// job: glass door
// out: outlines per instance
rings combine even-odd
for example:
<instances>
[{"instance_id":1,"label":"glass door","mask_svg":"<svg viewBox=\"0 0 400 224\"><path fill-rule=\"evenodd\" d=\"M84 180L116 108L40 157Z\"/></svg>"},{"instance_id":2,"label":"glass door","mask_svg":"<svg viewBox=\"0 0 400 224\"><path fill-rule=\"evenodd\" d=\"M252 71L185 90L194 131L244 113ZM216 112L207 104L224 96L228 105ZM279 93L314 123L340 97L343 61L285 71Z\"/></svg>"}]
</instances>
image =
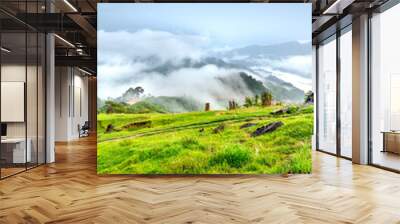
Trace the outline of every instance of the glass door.
<instances>
[{"instance_id":1,"label":"glass door","mask_svg":"<svg viewBox=\"0 0 400 224\"><path fill-rule=\"evenodd\" d=\"M336 154L336 134L337 130L336 115L336 100L337 91L336 82L337 76L336 67L336 36L333 36L319 46L318 49L318 104L318 149L329 153Z\"/></svg>"},{"instance_id":2,"label":"glass door","mask_svg":"<svg viewBox=\"0 0 400 224\"><path fill-rule=\"evenodd\" d=\"M26 164L31 161L32 151L27 150L27 133L26 112L27 68L26 64L27 58L27 42L26 33L24 32L2 32L1 37L1 44L2 48L1 57L1 104L0 108L1 112L1 127L2 131L1 136L1 174L3 178L26 170Z\"/></svg>"},{"instance_id":3,"label":"glass door","mask_svg":"<svg viewBox=\"0 0 400 224\"><path fill-rule=\"evenodd\" d=\"M45 78L45 64L46 57L45 46L46 42L45 35L24 23L15 20L11 17L0 12L0 84L0 115L1 133L0 156L0 179L4 178L37 166L45 162L45 95L46 91ZM44 13L43 9L44 1L19 1L16 9L18 13ZM8 3L15 6L15 2L8 2ZM1 2L0 7L7 3Z\"/></svg>"},{"instance_id":4,"label":"glass door","mask_svg":"<svg viewBox=\"0 0 400 224\"><path fill-rule=\"evenodd\" d=\"M372 72L371 70L370 117L370 137L372 142L370 152L370 162L375 165L394 170L400 171L400 105L399 101L400 91L400 65L398 55L400 51L400 34L398 31L398 24L400 20L400 3L381 13L374 14L371 20L371 46Z\"/></svg>"},{"instance_id":5,"label":"glass door","mask_svg":"<svg viewBox=\"0 0 400 224\"><path fill-rule=\"evenodd\" d=\"M352 34L351 25L341 31L340 42L340 82L340 146L340 155L348 158L352 158Z\"/></svg>"}]
</instances>

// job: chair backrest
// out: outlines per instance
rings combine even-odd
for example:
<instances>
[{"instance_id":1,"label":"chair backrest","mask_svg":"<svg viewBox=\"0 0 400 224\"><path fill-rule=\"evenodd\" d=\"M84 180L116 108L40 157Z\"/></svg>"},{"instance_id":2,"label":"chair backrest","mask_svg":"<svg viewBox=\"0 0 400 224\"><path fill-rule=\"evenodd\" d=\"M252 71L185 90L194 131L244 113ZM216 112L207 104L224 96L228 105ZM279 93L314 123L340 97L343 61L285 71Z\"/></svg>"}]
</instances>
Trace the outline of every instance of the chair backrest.
<instances>
[{"instance_id":1,"label":"chair backrest","mask_svg":"<svg viewBox=\"0 0 400 224\"><path fill-rule=\"evenodd\" d=\"M85 121L84 125L81 127L84 128L89 129L90 128L90 124L89 121Z\"/></svg>"}]
</instances>

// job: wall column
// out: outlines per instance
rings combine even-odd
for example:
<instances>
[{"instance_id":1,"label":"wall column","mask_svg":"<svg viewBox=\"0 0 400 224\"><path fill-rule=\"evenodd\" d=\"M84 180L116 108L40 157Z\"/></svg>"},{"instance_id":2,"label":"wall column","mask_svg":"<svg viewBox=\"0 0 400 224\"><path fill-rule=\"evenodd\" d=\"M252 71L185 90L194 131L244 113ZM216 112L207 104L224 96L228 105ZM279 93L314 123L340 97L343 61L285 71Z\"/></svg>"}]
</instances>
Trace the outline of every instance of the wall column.
<instances>
[{"instance_id":1,"label":"wall column","mask_svg":"<svg viewBox=\"0 0 400 224\"><path fill-rule=\"evenodd\" d=\"M359 164L368 164L368 88L368 29L368 14L364 14L353 19L352 30L352 94L352 157L352 162Z\"/></svg>"},{"instance_id":2,"label":"wall column","mask_svg":"<svg viewBox=\"0 0 400 224\"><path fill-rule=\"evenodd\" d=\"M54 34L47 34L46 39L46 64L47 62L46 71L46 163L51 163L55 161L55 147L54 143L55 125L55 54L55 50Z\"/></svg>"},{"instance_id":3,"label":"wall column","mask_svg":"<svg viewBox=\"0 0 400 224\"><path fill-rule=\"evenodd\" d=\"M89 111L88 119L90 123L90 131L92 132L96 132L97 128L97 81L96 77L89 77L88 84L88 113Z\"/></svg>"},{"instance_id":4,"label":"wall column","mask_svg":"<svg viewBox=\"0 0 400 224\"><path fill-rule=\"evenodd\" d=\"M317 141L316 137L317 135L316 130L317 132L317 114L316 116L317 110L317 103L316 105L317 98L316 100L317 92L317 68L317 47L314 45L312 45L312 69L313 67L312 76L312 91L314 94L314 104L313 102L314 108L314 121L313 126L312 145L312 150L316 150L317 148L316 143Z\"/></svg>"}]
</instances>

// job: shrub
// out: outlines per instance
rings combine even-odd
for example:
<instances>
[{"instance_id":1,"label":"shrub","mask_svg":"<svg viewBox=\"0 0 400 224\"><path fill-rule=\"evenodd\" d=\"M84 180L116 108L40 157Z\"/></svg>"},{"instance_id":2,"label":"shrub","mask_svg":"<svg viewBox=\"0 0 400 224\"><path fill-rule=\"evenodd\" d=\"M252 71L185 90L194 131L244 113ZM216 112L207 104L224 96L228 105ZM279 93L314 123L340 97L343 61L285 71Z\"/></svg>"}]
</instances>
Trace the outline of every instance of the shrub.
<instances>
[{"instance_id":1,"label":"shrub","mask_svg":"<svg viewBox=\"0 0 400 224\"><path fill-rule=\"evenodd\" d=\"M239 145L234 145L234 146L218 151L212 156L210 160L210 164L211 166L224 164L225 163L229 165L230 167L239 168L250 162L252 158L250 150Z\"/></svg>"},{"instance_id":2,"label":"shrub","mask_svg":"<svg viewBox=\"0 0 400 224\"><path fill-rule=\"evenodd\" d=\"M261 105L264 106L271 106L272 102L272 93L270 91L266 91L262 93L261 96Z\"/></svg>"},{"instance_id":3,"label":"shrub","mask_svg":"<svg viewBox=\"0 0 400 224\"><path fill-rule=\"evenodd\" d=\"M299 111L299 107L295 105L291 105L293 106L289 106L287 109L287 113L289 114L292 114L298 112Z\"/></svg>"},{"instance_id":4,"label":"shrub","mask_svg":"<svg viewBox=\"0 0 400 224\"><path fill-rule=\"evenodd\" d=\"M201 174L206 172L205 169L207 168L207 164L208 158L206 154L200 151L186 151L178 156L171 159L168 173L174 174L178 173L185 174Z\"/></svg>"},{"instance_id":5,"label":"shrub","mask_svg":"<svg viewBox=\"0 0 400 224\"><path fill-rule=\"evenodd\" d=\"M251 97L245 97L245 100L244 107L249 107L253 106L253 99L252 101Z\"/></svg>"}]
</instances>

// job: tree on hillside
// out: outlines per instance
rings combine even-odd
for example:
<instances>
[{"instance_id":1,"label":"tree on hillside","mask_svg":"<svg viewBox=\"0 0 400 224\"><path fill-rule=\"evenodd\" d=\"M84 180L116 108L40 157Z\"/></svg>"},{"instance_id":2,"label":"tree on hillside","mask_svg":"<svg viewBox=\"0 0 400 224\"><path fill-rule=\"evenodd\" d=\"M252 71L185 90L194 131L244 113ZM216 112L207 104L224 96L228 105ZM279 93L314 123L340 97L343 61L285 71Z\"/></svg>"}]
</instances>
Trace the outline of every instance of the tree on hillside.
<instances>
[{"instance_id":1,"label":"tree on hillside","mask_svg":"<svg viewBox=\"0 0 400 224\"><path fill-rule=\"evenodd\" d=\"M271 106L272 104L272 93L270 91L266 91L262 93L261 96L261 105L264 106Z\"/></svg>"},{"instance_id":2,"label":"tree on hillside","mask_svg":"<svg viewBox=\"0 0 400 224\"><path fill-rule=\"evenodd\" d=\"M229 100L229 105L228 109L230 110L234 110L238 108L239 107L238 103L234 100L230 101Z\"/></svg>"},{"instance_id":3,"label":"tree on hillside","mask_svg":"<svg viewBox=\"0 0 400 224\"><path fill-rule=\"evenodd\" d=\"M314 102L314 93L311 91L307 91L309 92L305 93L305 97L304 102L306 104L310 104Z\"/></svg>"},{"instance_id":4,"label":"tree on hillside","mask_svg":"<svg viewBox=\"0 0 400 224\"><path fill-rule=\"evenodd\" d=\"M127 109L127 104L123 103L116 102L109 100L108 99L102 107L101 107L99 111L103 113L126 113Z\"/></svg>"},{"instance_id":5,"label":"tree on hillside","mask_svg":"<svg viewBox=\"0 0 400 224\"><path fill-rule=\"evenodd\" d=\"M259 95L256 94L254 98L254 105L259 105Z\"/></svg>"},{"instance_id":6,"label":"tree on hillside","mask_svg":"<svg viewBox=\"0 0 400 224\"><path fill-rule=\"evenodd\" d=\"M249 107L253 106L253 101L251 97L245 97L245 101L244 105L245 107Z\"/></svg>"}]
</instances>

